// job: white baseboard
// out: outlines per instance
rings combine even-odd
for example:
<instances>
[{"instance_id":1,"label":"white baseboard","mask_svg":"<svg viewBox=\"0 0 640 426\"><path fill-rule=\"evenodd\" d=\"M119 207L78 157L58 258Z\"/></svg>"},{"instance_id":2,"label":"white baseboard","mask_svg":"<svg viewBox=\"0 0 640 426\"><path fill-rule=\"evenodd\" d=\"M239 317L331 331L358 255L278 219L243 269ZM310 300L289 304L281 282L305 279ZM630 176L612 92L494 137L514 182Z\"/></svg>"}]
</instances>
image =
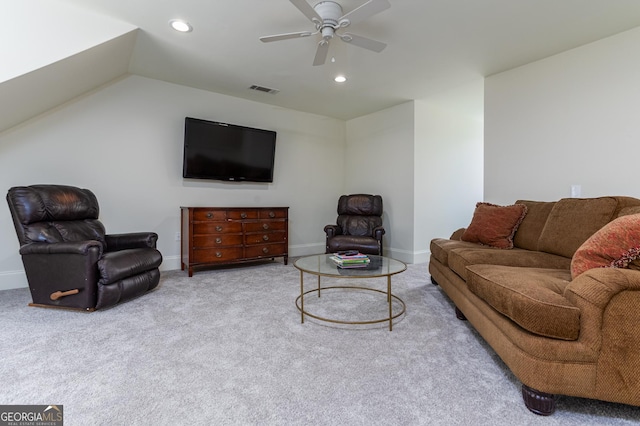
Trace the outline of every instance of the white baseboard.
<instances>
[{"instance_id":1,"label":"white baseboard","mask_svg":"<svg viewBox=\"0 0 640 426\"><path fill-rule=\"evenodd\" d=\"M26 275L23 270L18 270L16 271L8 271L0 272L0 290L6 290L18 288L28 288L28 284L27 280Z\"/></svg>"},{"instance_id":2,"label":"white baseboard","mask_svg":"<svg viewBox=\"0 0 640 426\"><path fill-rule=\"evenodd\" d=\"M289 246L289 257L297 257L324 253L325 249L325 243L317 243L315 244L306 244ZM163 261L160 267L160 271L168 271L181 269L181 258L178 254L173 256L163 256Z\"/></svg>"},{"instance_id":3,"label":"white baseboard","mask_svg":"<svg viewBox=\"0 0 640 426\"><path fill-rule=\"evenodd\" d=\"M174 256L163 256L163 260L161 265L159 266L160 271L166 271L180 269L181 267L181 259L180 255L176 255Z\"/></svg>"},{"instance_id":4,"label":"white baseboard","mask_svg":"<svg viewBox=\"0 0 640 426\"><path fill-rule=\"evenodd\" d=\"M325 253L325 244L323 241L322 243L306 244L295 245L289 246L289 256L294 257L298 257Z\"/></svg>"},{"instance_id":5,"label":"white baseboard","mask_svg":"<svg viewBox=\"0 0 640 426\"><path fill-rule=\"evenodd\" d=\"M28 284L24 270L17 270L15 271L8 271L0 272L0 291L18 288L27 288ZM393 248L385 248L385 255L402 261L406 263L425 263L429 261L430 253L429 251L412 252ZM325 252L325 243L315 243L313 244L306 244L294 245L289 247L289 257L297 257L317 254L321 254ZM181 259L178 254L173 256L164 256L160 269L162 271L177 270L181 268Z\"/></svg>"}]
</instances>

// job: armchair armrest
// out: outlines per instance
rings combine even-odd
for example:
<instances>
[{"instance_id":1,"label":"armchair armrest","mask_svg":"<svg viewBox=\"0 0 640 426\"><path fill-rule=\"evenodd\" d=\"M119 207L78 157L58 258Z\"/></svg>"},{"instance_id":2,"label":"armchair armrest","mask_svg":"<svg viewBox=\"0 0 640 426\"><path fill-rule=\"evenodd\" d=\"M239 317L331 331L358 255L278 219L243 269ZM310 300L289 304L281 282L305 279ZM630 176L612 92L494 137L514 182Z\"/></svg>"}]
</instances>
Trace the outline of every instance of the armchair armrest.
<instances>
[{"instance_id":1,"label":"armchair armrest","mask_svg":"<svg viewBox=\"0 0 640 426\"><path fill-rule=\"evenodd\" d=\"M376 226L373 230L373 235L376 240L381 241L382 239L382 237L385 233L385 229L381 226L377 227Z\"/></svg>"},{"instance_id":2,"label":"armchair armrest","mask_svg":"<svg viewBox=\"0 0 640 426\"><path fill-rule=\"evenodd\" d=\"M100 257L102 254L103 248L100 242L93 240L87 240L89 241L53 243L55 244L38 242L26 244L20 247L19 253L22 255L47 254L73 254L86 255L91 251L96 253L96 257Z\"/></svg>"},{"instance_id":3,"label":"armchair armrest","mask_svg":"<svg viewBox=\"0 0 640 426\"><path fill-rule=\"evenodd\" d=\"M96 304L96 284L99 278L98 261L103 256L103 246L101 242L93 240L75 242L49 243L36 242L23 245L20 249L25 272L27 277L34 304L50 306L52 305L85 309L93 309Z\"/></svg>"},{"instance_id":4,"label":"armchair armrest","mask_svg":"<svg viewBox=\"0 0 640 426\"><path fill-rule=\"evenodd\" d=\"M104 235L107 247L107 251L113 252L114 251L118 251L126 249L139 248L156 248L156 244L158 236L155 232L140 232L136 233L112 234Z\"/></svg>"},{"instance_id":5,"label":"armchair armrest","mask_svg":"<svg viewBox=\"0 0 640 426\"><path fill-rule=\"evenodd\" d=\"M327 238L331 238L337 235L341 235L342 233L341 229L339 226L335 225L327 225L323 228Z\"/></svg>"}]
</instances>

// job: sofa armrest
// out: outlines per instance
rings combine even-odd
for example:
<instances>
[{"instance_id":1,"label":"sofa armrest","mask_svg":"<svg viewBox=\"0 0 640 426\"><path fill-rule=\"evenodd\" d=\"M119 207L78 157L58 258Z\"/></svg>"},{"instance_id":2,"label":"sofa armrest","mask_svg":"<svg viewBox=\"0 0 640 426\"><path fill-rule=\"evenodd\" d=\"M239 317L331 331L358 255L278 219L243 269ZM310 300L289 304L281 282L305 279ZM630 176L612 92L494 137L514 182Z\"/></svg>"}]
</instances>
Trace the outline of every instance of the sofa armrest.
<instances>
[{"instance_id":1,"label":"sofa armrest","mask_svg":"<svg viewBox=\"0 0 640 426\"><path fill-rule=\"evenodd\" d=\"M324 228L324 232L326 233L326 237L329 238L333 237L337 235L341 235L342 233L340 227L336 225L326 225Z\"/></svg>"},{"instance_id":2,"label":"sofa armrest","mask_svg":"<svg viewBox=\"0 0 640 426\"><path fill-rule=\"evenodd\" d=\"M597 379L596 383L597 399L612 400L630 403L637 403L640 392L640 381L637 374L637 363L640 358L640 308L640 271L628 269L612 268L596 268L585 272L568 284L564 295L581 309L581 329L579 339L590 347L597 356L596 373Z\"/></svg>"},{"instance_id":3,"label":"sofa armrest","mask_svg":"<svg viewBox=\"0 0 640 426\"><path fill-rule=\"evenodd\" d=\"M449 239L452 240L461 240L461 237L462 235L466 229L467 228L459 228L458 230L454 231L454 232Z\"/></svg>"},{"instance_id":4,"label":"sofa armrest","mask_svg":"<svg viewBox=\"0 0 640 426\"><path fill-rule=\"evenodd\" d=\"M126 249L141 248L156 248L156 246L158 235L152 232L138 232L136 233L112 234L105 235L105 239L107 247L107 251L112 252Z\"/></svg>"},{"instance_id":5,"label":"sofa armrest","mask_svg":"<svg viewBox=\"0 0 640 426\"><path fill-rule=\"evenodd\" d=\"M607 329L615 328L631 321L636 324L640 323L640 310L637 309L637 305L640 300L640 271L620 268L594 268L583 273L570 282L565 289L564 296L581 310L580 324L581 332L580 340L584 341L596 351L600 350ZM636 332L635 346L640 348L640 332Z\"/></svg>"},{"instance_id":6,"label":"sofa armrest","mask_svg":"<svg viewBox=\"0 0 640 426\"><path fill-rule=\"evenodd\" d=\"M577 277L568 284L565 290L565 296L578 306L581 304L587 304L598 308L604 310L614 297L625 291L640 291L640 271L620 268L595 268L587 271Z\"/></svg>"}]
</instances>

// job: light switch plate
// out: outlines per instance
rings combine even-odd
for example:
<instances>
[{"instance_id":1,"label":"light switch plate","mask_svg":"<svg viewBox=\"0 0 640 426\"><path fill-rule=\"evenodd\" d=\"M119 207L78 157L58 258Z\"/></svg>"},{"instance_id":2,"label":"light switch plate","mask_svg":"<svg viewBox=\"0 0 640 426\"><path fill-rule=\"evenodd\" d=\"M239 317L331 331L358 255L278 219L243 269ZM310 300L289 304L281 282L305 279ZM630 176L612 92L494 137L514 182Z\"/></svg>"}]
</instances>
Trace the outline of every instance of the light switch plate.
<instances>
[{"instance_id":1,"label":"light switch plate","mask_svg":"<svg viewBox=\"0 0 640 426\"><path fill-rule=\"evenodd\" d=\"M573 184L572 186L571 184L571 196L572 198L576 198L581 196L581 185L577 184Z\"/></svg>"}]
</instances>

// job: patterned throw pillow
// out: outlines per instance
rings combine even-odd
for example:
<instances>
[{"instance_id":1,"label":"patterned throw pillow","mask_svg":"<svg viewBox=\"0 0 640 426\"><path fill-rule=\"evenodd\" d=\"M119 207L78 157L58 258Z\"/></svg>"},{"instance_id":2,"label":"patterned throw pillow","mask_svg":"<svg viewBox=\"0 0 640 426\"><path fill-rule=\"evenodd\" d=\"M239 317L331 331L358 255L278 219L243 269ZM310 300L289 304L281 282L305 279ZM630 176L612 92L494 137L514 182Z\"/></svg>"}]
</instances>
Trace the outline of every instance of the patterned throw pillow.
<instances>
[{"instance_id":1,"label":"patterned throw pillow","mask_svg":"<svg viewBox=\"0 0 640 426\"><path fill-rule=\"evenodd\" d=\"M586 270L601 267L629 268L629 264L640 257L640 214L632 214L619 217L605 225L582 244L573 256L571 264L571 275L573 280Z\"/></svg>"},{"instance_id":2,"label":"patterned throw pillow","mask_svg":"<svg viewBox=\"0 0 640 426\"><path fill-rule=\"evenodd\" d=\"M513 248L513 238L518 227L526 215L527 210L527 206L523 204L516 204L508 206L500 206L490 203L480 202L476 204L476 208L470 225L464 232L460 240L464 241L478 243L502 249L509 249Z\"/></svg>"}]
</instances>

